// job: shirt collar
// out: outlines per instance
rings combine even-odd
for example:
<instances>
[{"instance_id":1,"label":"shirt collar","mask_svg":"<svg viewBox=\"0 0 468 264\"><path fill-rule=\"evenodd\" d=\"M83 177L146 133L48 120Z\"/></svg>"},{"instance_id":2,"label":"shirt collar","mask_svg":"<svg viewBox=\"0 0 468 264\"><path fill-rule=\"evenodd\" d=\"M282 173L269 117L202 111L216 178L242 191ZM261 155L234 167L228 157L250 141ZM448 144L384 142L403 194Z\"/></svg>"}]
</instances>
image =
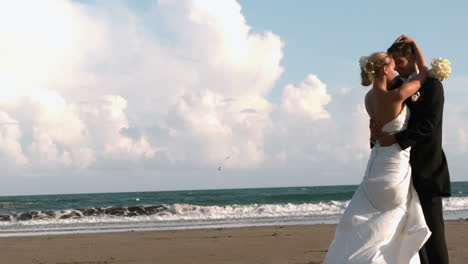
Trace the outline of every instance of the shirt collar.
<instances>
[{"instance_id":1,"label":"shirt collar","mask_svg":"<svg viewBox=\"0 0 468 264\"><path fill-rule=\"evenodd\" d=\"M418 75L419 71L417 71L412 73L406 78L400 76L400 79L404 82L402 83L406 83L410 81L416 77Z\"/></svg>"}]
</instances>

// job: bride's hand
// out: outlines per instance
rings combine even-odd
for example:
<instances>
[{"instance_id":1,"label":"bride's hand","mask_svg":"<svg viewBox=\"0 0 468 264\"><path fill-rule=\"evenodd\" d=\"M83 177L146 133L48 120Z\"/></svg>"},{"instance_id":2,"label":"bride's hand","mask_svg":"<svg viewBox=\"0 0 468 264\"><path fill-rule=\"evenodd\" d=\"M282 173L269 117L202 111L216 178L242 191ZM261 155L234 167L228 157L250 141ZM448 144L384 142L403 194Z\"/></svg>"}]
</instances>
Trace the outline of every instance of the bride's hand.
<instances>
[{"instance_id":1,"label":"bride's hand","mask_svg":"<svg viewBox=\"0 0 468 264\"><path fill-rule=\"evenodd\" d=\"M383 133L379 140L380 145L384 147L392 145L396 143L397 143L395 136L391 134L385 133Z\"/></svg>"},{"instance_id":2,"label":"bride's hand","mask_svg":"<svg viewBox=\"0 0 468 264\"><path fill-rule=\"evenodd\" d=\"M410 37L406 35L402 35L396 39L395 42L396 43L415 43L415 40Z\"/></svg>"}]
</instances>

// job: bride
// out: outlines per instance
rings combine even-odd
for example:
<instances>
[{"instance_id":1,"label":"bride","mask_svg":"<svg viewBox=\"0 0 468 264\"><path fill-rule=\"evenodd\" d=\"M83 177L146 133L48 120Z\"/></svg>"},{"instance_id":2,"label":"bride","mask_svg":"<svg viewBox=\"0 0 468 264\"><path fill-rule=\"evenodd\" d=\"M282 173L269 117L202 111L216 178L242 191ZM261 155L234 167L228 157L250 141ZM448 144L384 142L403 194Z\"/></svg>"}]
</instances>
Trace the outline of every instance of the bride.
<instances>
[{"instance_id":1,"label":"bride","mask_svg":"<svg viewBox=\"0 0 468 264\"><path fill-rule=\"evenodd\" d=\"M397 143L389 146L383 146L377 140L370 156L365 174L362 182L354 194L337 227L334 239L330 246L324 261L325 264L368 264L392 263L397 264L420 263L418 252L427 240L431 233L427 227L418 197L411 180L411 168L409 162L410 148L402 150ZM395 89L389 89L398 78L395 73L395 63L391 56L383 52L376 52L367 57L361 58L361 71L362 85L367 86L372 84L372 88L365 97L366 109L372 121L383 124L382 132L393 134L406 129L410 114L409 108L404 104L405 100L417 92L428 75L428 68L424 57L416 42L408 36L403 35L395 41L410 43L415 51L419 73L415 78Z\"/></svg>"}]
</instances>

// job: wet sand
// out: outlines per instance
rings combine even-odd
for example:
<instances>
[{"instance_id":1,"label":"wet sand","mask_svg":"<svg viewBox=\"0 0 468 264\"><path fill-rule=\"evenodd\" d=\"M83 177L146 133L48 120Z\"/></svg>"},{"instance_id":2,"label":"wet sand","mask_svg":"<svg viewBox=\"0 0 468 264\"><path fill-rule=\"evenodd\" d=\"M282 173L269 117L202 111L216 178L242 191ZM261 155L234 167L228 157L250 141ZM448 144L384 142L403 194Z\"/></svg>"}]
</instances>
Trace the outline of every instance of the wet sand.
<instances>
[{"instance_id":1,"label":"wet sand","mask_svg":"<svg viewBox=\"0 0 468 264\"><path fill-rule=\"evenodd\" d=\"M252 227L215 229L110 233L20 237L0 238L0 263L14 264L18 263L49 264L71 264L150 263L175 263L179 264L190 263L217 264L221 263L264 264L306 264L321 263L334 233L335 225L320 225ZM451 264L468 264L468 221L464 220L446 221L447 238Z\"/></svg>"}]
</instances>

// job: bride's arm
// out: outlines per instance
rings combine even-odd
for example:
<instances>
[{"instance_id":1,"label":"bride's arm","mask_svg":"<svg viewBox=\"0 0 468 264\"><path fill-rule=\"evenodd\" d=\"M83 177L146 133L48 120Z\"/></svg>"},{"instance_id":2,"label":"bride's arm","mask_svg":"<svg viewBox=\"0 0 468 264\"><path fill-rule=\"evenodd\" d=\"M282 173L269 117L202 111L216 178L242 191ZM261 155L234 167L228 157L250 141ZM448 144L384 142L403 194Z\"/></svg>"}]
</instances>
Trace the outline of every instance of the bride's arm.
<instances>
[{"instance_id":1,"label":"bride's arm","mask_svg":"<svg viewBox=\"0 0 468 264\"><path fill-rule=\"evenodd\" d=\"M417 65L419 69L419 74L415 78L399 87L391 91L396 94L396 100L403 102L405 100L417 92L425 81L427 80L429 70L424 56L416 41L405 35L403 35L394 42L400 42L407 43L411 44L413 49L415 53L415 57ZM401 141L396 138L399 135L392 135L383 133L379 140L382 146L387 146ZM406 146L401 148L404 149L409 146ZM402 134L401 133L396 134Z\"/></svg>"},{"instance_id":2,"label":"bride's arm","mask_svg":"<svg viewBox=\"0 0 468 264\"><path fill-rule=\"evenodd\" d=\"M409 43L412 47L415 53L415 59L419 70L419 74L415 78L396 89L394 89L398 101L403 101L405 100L417 92L427 78L428 76L428 68L427 63L423 54L417 43L411 38L405 35L400 36L395 42L398 43Z\"/></svg>"}]
</instances>

